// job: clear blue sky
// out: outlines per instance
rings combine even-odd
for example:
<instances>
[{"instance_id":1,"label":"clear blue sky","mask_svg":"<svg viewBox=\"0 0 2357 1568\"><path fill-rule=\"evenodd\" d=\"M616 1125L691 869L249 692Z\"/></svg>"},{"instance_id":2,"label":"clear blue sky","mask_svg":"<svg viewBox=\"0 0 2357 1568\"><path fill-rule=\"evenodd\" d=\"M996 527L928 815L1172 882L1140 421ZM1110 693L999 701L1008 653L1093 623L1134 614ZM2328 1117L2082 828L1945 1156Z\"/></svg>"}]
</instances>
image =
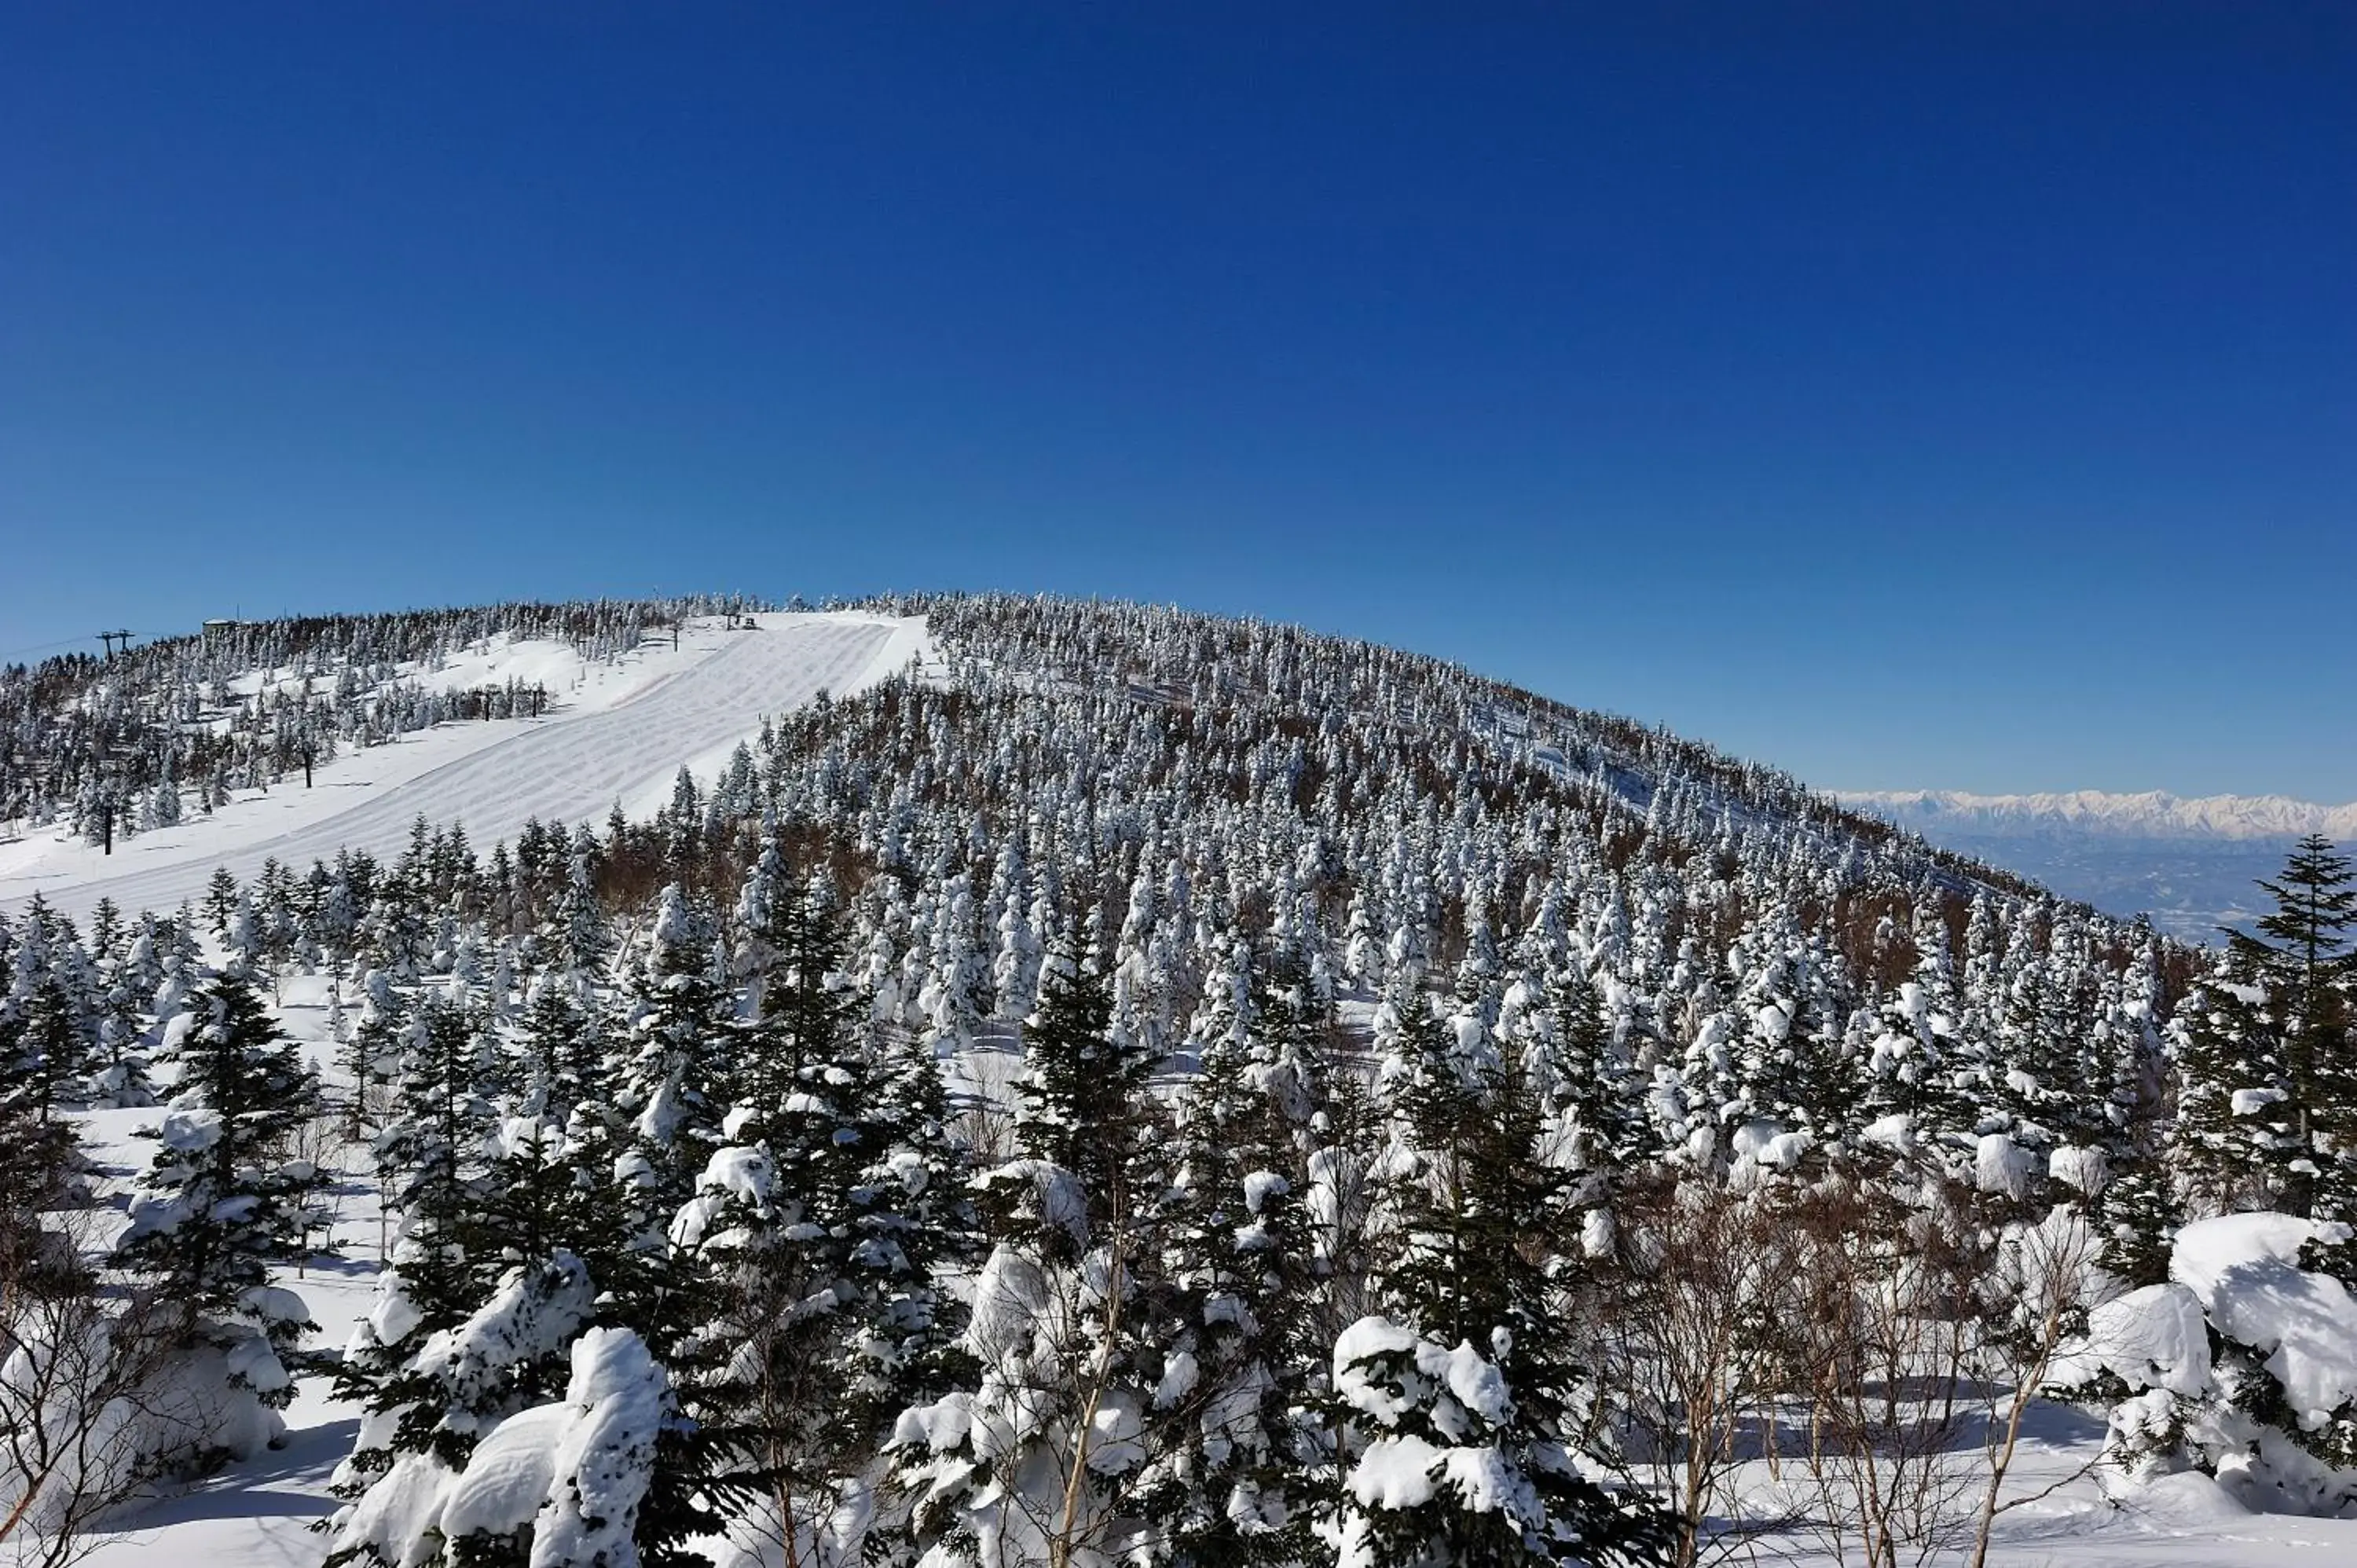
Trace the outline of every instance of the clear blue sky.
<instances>
[{"instance_id":1,"label":"clear blue sky","mask_svg":"<svg viewBox=\"0 0 2357 1568\"><path fill-rule=\"evenodd\" d=\"M185 629L205 616L712 586L814 596L899 587L999 587L1145 597L1296 620L1450 657L1573 701L1638 714L1834 786L2357 792L2357 5L1620 6L1201 5L32 5L0 10L0 654L111 626Z\"/></svg>"}]
</instances>

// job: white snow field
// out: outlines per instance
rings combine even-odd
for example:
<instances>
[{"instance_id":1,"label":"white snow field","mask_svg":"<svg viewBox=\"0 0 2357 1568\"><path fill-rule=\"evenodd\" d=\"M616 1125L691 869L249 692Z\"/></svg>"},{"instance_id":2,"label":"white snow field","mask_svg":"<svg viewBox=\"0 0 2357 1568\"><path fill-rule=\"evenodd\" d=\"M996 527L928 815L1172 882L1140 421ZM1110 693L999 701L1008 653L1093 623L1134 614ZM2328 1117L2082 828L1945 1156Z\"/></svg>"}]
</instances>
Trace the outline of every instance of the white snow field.
<instances>
[{"instance_id":1,"label":"white snow field","mask_svg":"<svg viewBox=\"0 0 2357 1568\"><path fill-rule=\"evenodd\" d=\"M441 826L457 820L478 847L513 838L526 822L601 822L616 804L639 817L663 802L683 763L710 776L739 740L757 733L762 719L804 705L821 691L849 695L930 654L922 618L825 612L759 615L754 630L728 629L719 618L688 623L674 650L667 639L644 645L611 667L583 667L563 645L521 645L502 658L470 659L434 675L454 688L513 676L548 682L560 698L544 718L446 724L390 744L344 754L317 770L314 789L293 782L240 795L220 811L118 843L113 856L51 830L0 845L0 909L16 909L37 891L62 913L81 920L103 897L125 911L168 910L200 896L216 865L249 880L273 856L298 874L346 847L383 856L402 848L419 812ZM581 689L567 694L562 680L570 670Z\"/></svg>"}]
</instances>

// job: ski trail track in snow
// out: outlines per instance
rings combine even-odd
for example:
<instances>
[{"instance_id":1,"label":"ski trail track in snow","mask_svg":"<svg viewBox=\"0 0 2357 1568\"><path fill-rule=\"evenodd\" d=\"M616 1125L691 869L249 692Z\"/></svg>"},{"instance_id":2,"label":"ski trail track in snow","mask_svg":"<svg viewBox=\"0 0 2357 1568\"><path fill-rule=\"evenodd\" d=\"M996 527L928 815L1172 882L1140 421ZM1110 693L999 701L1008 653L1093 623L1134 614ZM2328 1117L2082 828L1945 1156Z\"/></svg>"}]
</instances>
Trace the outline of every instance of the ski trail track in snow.
<instances>
[{"instance_id":1,"label":"ski trail track in snow","mask_svg":"<svg viewBox=\"0 0 2357 1568\"><path fill-rule=\"evenodd\" d=\"M457 820L479 852L514 838L529 819L553 824L601 820L616 806L662 792L681 765L755 733L763 719L807 703L822 689L845 695L891 673L924 645L921 621L831 616L764 617L762 629L734 634L720 650L608 710L539 721L520 734L372 794L351 808L272 836L242 838L208 854L181 844L171 865L44 888L51 906L80 920L104 897L128 914L149 908L164 913L201 897L217 865L249 882L273 856L298 875L346 847L387 858L405 848L411 824L421 812L438 827Z\"/></svg>"}]
</instances>

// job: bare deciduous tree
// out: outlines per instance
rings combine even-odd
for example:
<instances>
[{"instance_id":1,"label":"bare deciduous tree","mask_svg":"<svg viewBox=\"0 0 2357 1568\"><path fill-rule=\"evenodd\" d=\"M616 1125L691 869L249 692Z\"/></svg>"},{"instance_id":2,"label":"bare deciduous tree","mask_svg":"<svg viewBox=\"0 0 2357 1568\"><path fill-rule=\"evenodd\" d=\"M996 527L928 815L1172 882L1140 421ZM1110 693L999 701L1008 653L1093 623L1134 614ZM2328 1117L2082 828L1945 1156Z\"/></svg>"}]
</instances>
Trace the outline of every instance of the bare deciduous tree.
<instances>
[{"instance_id":1,"label":"bare deciduous tree","mask_svg":"<svg viewBox=\"0 0 2357 1568\"><path fill-rule=\"evenodd\" d=\"M2075 1210L2059 1209L2041 1223L2021 1227L2007 1240L1999 1284L2012 1304L2012 1320L1986 1337L1985 1375L1999 1391L1985 1433L1986 1479L1974 1532L1970 1568L1986 1568L1996 1519L2012 1509L2039 1501L2109 1461L2109 1444L2090 1454L2073 1468L2037 1490L2007 1498L2004 1494L2029 1412L2067 1344L2084 1328L2090 1278L2099 1243L2095 1232Z\"/></svg>"},{"instance_id":2,"label":"bare deciduous tree","mask_svg":"<svg viewBox=\"0 0 2357 1568\"><path fill-rule=\"evenodd\" d=\"M10 1227L13 1243L0 1248L0 1558L15 1568L64 1568L94 1549L91 1532L102 1518L166 1471L173 1458L162 1394L178 1316L146 1294L110 1288L85 1261L94 1240L94 1215L73 1210L38 1226Z\"/></svg>"},{"instance_id":3,"label":"bare deciduous tree","mask_svg":"<svg viewBox=\"0 0 2357 1568\"><path fill-rule=\"evenodd\" d=\"M1736 1192L1712 1183L1663 1179L1630 1187L1619 1204L1616 1251L1598 1273L1594 1356L1624 1458L1664 1489L1677 1532L1674 1563L1681 1568L1735 1550L1770 1521L1745 1519L1732 1487L1737 1471L1751 1457L1775 1455L1774 1395L1788 1359L1781 1344L1794 1274L1793 1248L1778 1209L1760 1194ZM1746 1447L1748 1420L1758 1437Z\"/></svg>"}]
</instances>

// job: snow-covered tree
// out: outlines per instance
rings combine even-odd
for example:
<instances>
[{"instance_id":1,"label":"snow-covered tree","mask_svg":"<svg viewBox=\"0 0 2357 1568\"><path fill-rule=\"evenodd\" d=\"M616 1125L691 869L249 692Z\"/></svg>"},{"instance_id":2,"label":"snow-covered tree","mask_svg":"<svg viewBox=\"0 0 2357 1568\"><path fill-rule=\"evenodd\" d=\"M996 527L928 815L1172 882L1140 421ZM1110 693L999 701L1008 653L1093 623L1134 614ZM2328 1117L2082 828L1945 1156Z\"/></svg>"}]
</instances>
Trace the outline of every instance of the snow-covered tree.
<instances>
[{"instance_id":1,"label":"snow-covered tree","mask_svg":"<svg viewBox=\"0 0 2357 1568\"><path fill-rule=\"evenodd\" d=\"M232 1379L269 1405L284 1405L293 1391L285 1362L312 1325L293 1295L272 1285L269 1270L301 1257L306 1229L304 1208L323 1179L315 1165L293 1154L295 1134L320 1108L316 1076L265 1010L247 978L224 970L207 980L190 999L190 1025L167 1056L178 1071L157 1135L161 1146L140 1182L117 1255L123 1265L150 1277L182 1314L184 1334L224 1351Z\"/></svg>"}]
</instances>

